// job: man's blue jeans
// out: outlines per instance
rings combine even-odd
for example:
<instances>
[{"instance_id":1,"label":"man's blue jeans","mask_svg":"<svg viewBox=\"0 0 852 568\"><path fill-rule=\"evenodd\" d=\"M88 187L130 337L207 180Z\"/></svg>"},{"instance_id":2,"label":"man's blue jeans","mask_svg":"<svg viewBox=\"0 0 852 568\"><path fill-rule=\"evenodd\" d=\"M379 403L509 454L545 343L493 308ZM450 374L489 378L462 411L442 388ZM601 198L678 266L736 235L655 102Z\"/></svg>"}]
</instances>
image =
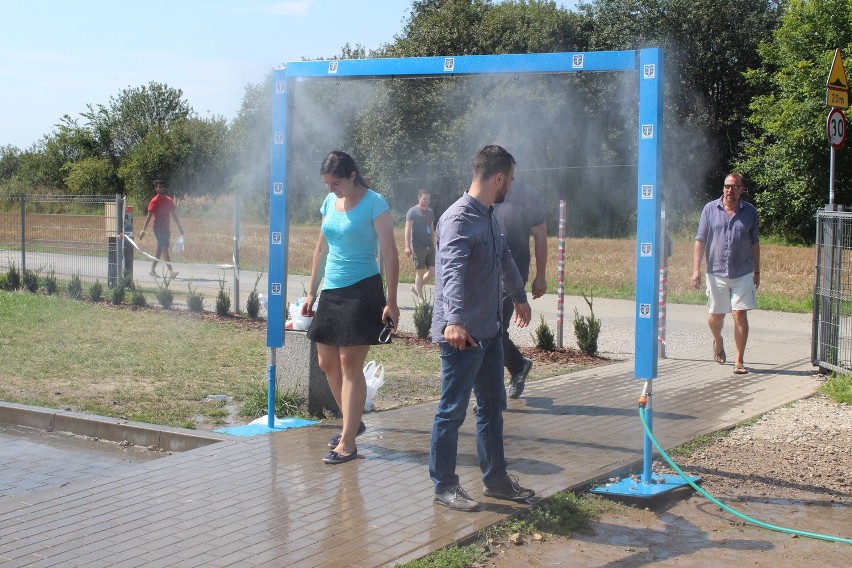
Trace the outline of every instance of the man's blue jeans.
<instances>
[{"instance_id":1,"label":"man's blue jeans","mask_svg":"<svg viewBox=\"0 0 852 568\"><path fill-rule=\"evenodd\" d=\"M442 366L441 397L433 424L429 464L430 476L435 484L435 493L454 488L460 482L456 470L459 430L465 419L472 391L476 397L476 441L478 458L484 484L492 485L505 478L507 465L504 456L502 411L506 408L506 393L503 381L503 352L502 339L499 335L489 339L479 341L480 347L468 347L461 352L445 342L440 343Z\"/></svg>"}]
</instances>

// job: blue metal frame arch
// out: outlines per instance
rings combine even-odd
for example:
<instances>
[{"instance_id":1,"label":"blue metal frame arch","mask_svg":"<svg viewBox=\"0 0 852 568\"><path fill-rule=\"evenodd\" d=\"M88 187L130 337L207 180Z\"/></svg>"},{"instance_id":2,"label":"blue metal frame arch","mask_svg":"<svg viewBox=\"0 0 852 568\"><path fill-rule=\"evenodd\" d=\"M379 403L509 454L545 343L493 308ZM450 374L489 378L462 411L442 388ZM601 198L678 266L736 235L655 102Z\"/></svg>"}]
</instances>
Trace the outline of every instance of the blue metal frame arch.
<instances>
[{"instance_id":1,"label":"blue metal frame arch","mask_svg":"<svg viewBox=\"0 0 852 568\"><path fill-rule=\"evenodd\" d=\"M270 200L267 345L269 349L269 426L274 422L275 362L276 350L284 345L284 312L287 291L288 231L286 208L288 147L288 127L292 112L290 95L296 82L327 79L348 80L402 77L441 77L457 75L598 72L638 72L639 82L636 283L635 326L635 378L649 380L657 376L658 346L657 340L660 256L662 252L660 227L662 156L661 140L663 111L663 52L656 48L633 51L592 52L385 59L345 60L292 62L274 72L273 93Z\"/></svg>"}]
</instances>

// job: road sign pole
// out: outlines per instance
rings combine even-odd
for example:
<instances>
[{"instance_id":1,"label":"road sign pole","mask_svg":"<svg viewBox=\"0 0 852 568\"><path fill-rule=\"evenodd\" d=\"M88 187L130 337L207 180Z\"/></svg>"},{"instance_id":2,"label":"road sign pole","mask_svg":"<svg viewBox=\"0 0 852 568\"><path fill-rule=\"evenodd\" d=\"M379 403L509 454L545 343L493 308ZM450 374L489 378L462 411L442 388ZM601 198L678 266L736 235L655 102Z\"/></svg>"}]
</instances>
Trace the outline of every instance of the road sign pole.
<instances>
[{"instance_id":1,"label":"road sign pole","mask_svg":"<svg viewBox=\"0 0 852 568\"><path fill-rule=\"evenodd\" d=\"M835 149L832 145L830 148L830 164L829 187L829 205L834 205L835 187Z\"/></svg>"}]
</instances>

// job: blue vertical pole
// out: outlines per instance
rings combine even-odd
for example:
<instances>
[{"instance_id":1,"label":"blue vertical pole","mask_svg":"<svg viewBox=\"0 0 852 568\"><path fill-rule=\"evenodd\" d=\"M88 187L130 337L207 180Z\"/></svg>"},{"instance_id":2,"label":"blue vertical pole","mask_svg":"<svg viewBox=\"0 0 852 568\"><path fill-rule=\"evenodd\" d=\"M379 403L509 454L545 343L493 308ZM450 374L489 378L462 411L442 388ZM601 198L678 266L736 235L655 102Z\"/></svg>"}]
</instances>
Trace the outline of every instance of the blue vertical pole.
<instances>
[{"instance_id":1,"label":"blue vertical pole","mask_svg":"<svg viewBox=\"0 0 852 568\"><path fill-rule=\"evenodd\" d=\"M659 317L657 307L659 300L659 276L660 258L664 252L660 235L662 156L661 150L663 111L663 55L660 49L645 49L639 51L639 71L638 177L636 291L635 360L635 378L640 379L652 379L656 377L658 352L657 332Z\"/></svg>"},{"instance_id":2,"label":"blue vertical pole","mask_svg":"<svg viewBox=\"0 0 852 568\"><path fill-rule=\"evenodd\" d=\"M288 95L291 87L286 76L286 68L273 71L273 90L272 121L273 129L271 145L270 208L268 251L268 291L267 346L269 350L268 381L268 427L274 427L274 418L276 383L276 350L284 345L284 310L286 298L287 250L288 235L286 201L287 143L288 139L287 128L289 110Z\"/></svg>"},{"instance_id":3,"label":"blue vertical pole","mask_svg":"<svg viewBox=\"0 0 852 568\"><path fill-rule=\"evenodd\" d=\"M663 87L663 52L657 48L639 50L638 190L635 352L635 378L647 380L648 403L646 409L646 418L650 430L652 425L651 380L657 376L659 344L657 338L659 319L658 305L660 290L659 274L661 259L665 252L661 231L662 165ZM652 482L652 462L653 446L648 435L644 433L643 454L643 482L648 483Z\"/></svg>"}]
</instances>

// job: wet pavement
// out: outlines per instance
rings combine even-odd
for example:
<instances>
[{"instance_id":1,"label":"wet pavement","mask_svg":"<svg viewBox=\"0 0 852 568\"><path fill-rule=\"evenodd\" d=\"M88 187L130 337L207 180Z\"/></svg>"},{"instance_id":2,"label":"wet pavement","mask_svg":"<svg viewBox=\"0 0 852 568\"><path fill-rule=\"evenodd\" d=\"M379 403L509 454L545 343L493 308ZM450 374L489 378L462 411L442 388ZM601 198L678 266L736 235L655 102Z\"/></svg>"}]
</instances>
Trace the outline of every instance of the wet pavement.
<instances>
[{"instance_id":1,"label":"wet pavement","mask_svg":"<svg viewBox=\"0 0 852 568\"><path fill-rule=\"evenodd\" d=\"M21 496L44 489L61 488L74 480L107 475L131 465L147 462L170 454L133 446L128 447L112 442L100 441L67 433L47 432L43 430L0 422L0 499Z\"/></svg>"},{"instance_id":2,"label":"wet pavement","mask_svg":"<svg viewBox=\"0 0 852 568\"><path fill-rule=\"evenodd\" d=\"M484 506L478 513L455 512L433 504L427 464L434 402L366 414L367 431L358 440L358 460L335 466L322 464L328 438L340 430L334 422L249 438L235 438L143 463L134 463L0 499L0 566L166 567L219 566L393 566L462 540L525 509L525 505L483 498L474 442L473 419L469 417L460 434L458 473L463 487ZM703 306L682 306L669 310L670 339L667 359L660 361L658 377L653 381L654 433L666 449L812 394L819 386L809 359L810 315L758 313L754 318L747 361L752 373L743 377L732 375L732 366L713 363ZM509 471L544 498L564 489L583 487L618 470L641 473L642 431L636 404L643 385L633 377L633 360L629 357L620 362L529 383L522 398L510 401L505 416L505 442ZM594 301L606 327L633 310L633 302ZM696 341L678 341L695 335Z\"/></svg>"}]
</instances>

